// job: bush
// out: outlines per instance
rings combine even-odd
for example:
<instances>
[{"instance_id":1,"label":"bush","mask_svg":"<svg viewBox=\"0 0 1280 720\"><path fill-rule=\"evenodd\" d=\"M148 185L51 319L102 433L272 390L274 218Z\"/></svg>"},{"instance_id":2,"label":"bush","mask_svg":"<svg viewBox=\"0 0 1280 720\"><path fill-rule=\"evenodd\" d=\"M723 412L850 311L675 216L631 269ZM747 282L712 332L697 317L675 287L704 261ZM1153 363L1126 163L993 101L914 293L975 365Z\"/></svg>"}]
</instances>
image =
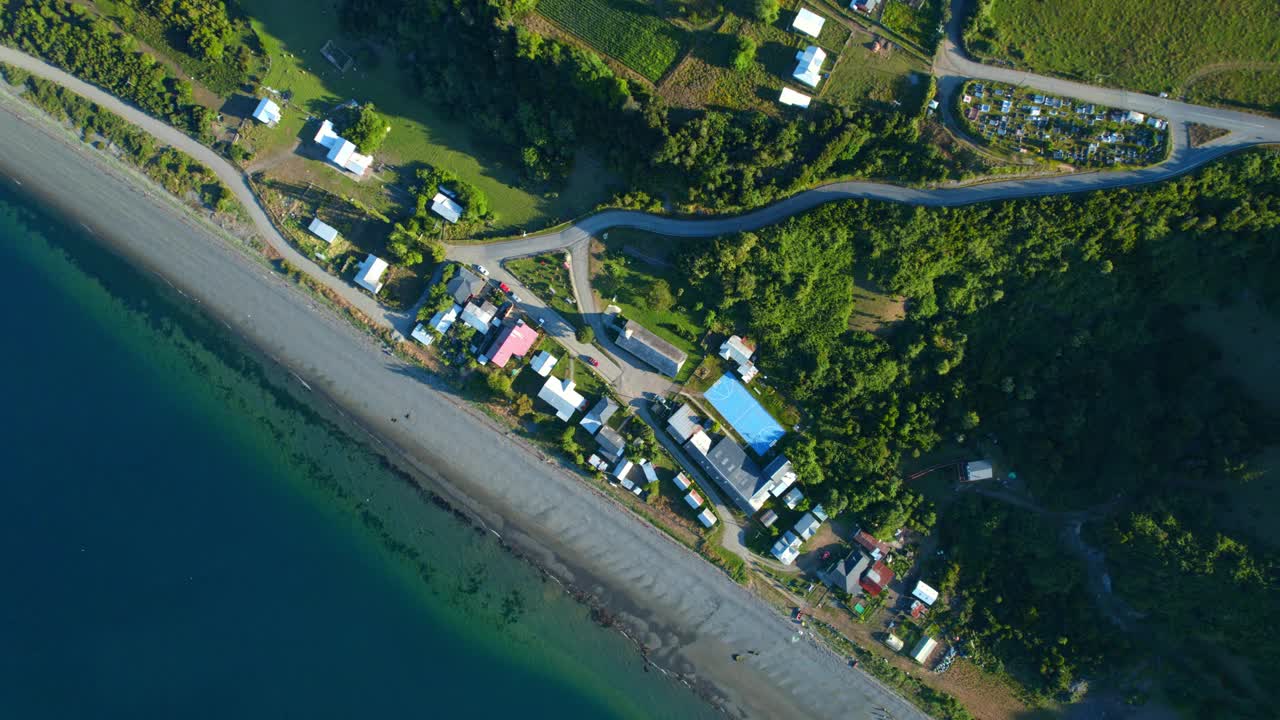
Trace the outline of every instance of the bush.
<instances>
[{"instance_id":1,"label":"bush","mask_svg":"<svg viewBox=\"0 0 1280 720\"><path fill-rule=\"evenodd\" d=\"M780 12L779 4L778 0L744 0L747 7L747 11L749 15L767 24L771 24L777 20Z\"/></svg>"},{"instance_id":2,"label":"bush","mask_svg":"<svg viewBox=\"0 0 1280 720\"><path fill-rule=\"evenodd\" d=\"M496 397L505 398L509 398L513 395L512 382L511 377L501 370L495 370L487 375L486 380L486 384L491 393Z\"/></svg>"},{"instance_id":3,"label":"bush","mask_svg":"<svg viewBox=\"0 0 1280 720\"><path fill-rule=\"evenodd\" d=\"M670 286L666 280L662 279L658 279L651 284L646 295L646 299L651 309L661 312L665 312L671 309L674 305L675 299Z\"/></svg>"},{"instance_id":4,"label":"bush","mask_svg":"<svg viewBox=\"0 0 1280 720\"><path fill-rule=\"evenodd\" d=\"M590 344L594 342L595 338L595 334L593 328L589 325L585 325L577 329L576 333L576 337L579 342L586 344Z\"/></svg>"},{"instance_id":5,"label":"bush","mask_svg":"<svg viewBox=\"0 0 1280 720\"><path fill-rule=\"evenodd\" d=\"M750 69L754 63L756 56L757 48L757 44L752 38L744 36L739 36L736 41L735 52L733 60L733 65L734 69L740 72L744 72Z\"/></svg>"},{"instance_id":6,"label":"bush","mask_svg":"<svg viewBox=\"0 0 1280 720\"><path fill-rule=\"evenodd\" d=\"M376 109L372 103L368 103L360 107L357 118L344 132L345 138L357 146L360 152L364 154L373 154L381 145L388 129L385 119Z\"/></svg>"}]
</instances>

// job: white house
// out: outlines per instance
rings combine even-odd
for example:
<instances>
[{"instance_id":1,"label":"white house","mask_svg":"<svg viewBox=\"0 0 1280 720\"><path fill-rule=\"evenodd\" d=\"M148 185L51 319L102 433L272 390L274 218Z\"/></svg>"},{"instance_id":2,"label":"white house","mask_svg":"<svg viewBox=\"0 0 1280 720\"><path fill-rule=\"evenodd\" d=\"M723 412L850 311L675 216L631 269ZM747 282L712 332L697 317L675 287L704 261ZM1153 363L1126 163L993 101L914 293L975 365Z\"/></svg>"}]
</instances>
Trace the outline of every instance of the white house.
<instances>
[{"instance_id":1,"label":"white house","mask_svg":"<svg viewBox=\"0 0 1280 720\"><path fill-rule=\"evenodd\" d=\"M793 75L796 80L815 89L821 80L821 70L826 58L826 53L822 48L810 45L803 51L796 54L797 65Z\"/></svg>"},{"instance_id":2,"label":"white house","mask_svg":"<svg viewBox=\"0 0 1280 720\"><path fill-rule=\"evenodd\" d=\"M697 516L699 521L707 528L712 527L717 522L717 518L710 508L706 508Z\"/></svg>"},{"instance_id":3,"label":"white house","mask_svg":"<svg viewBox=\"0 0 1280 720\"><path fill-rule=\"evenodd\" d=\"M329 150L325 158L338 167L352 173L357 176L363 176L373 161L372 157L358 153L354 144L336 134L330 121L325 119L313 140Z\"/></svg>"},{"instance_id":4,"label":"white house","mask_svg":"<svg viewBox=\"0 0 1280 720\"><path fill-rule=\"evenodd\" d=\"M696 490L691 490L684 498L686 502L691 508L696 510L703 505L704 501L702 497L698 494Z\"/></svg>"},{"instance_id":5,"label":"white house","mask_svg":"<svg viewBox=\"0 0 1280 720\"><path fill-rule=\"evenodd\" d=\"M338 231L334 228L321 220L317 217L312 220L308 228L310 232L331 245L339 236Z\"/></svg>"},{"instance_id":6,"label":"white house","mask_svg":"<svg viewBox=\"0 0 1280 720\"><path fill-rule=\"evenodd\" d=\"M1146 115L1136 111L1128 111L1125 120L1130 123L1139 124L1145 123Z\"/></svg>"},{"instance_id":7,"label":"white house","mask_svg":"<svg viewBox=\"0 0 1280 720\"><path fill-rule=\"evenodd\" d=\"M803 108L808 108L812 98L809 96L786 87L782 88L779 100L782 104L792 106Z\"/></svg>"},{"instance_id":8,"label":"white house","mask_svg":"<svg viewBox=\"0 0 1280 720\"><path fill-rule=\"evenodd\" d=\"M438 311L429 321L428 324L431 328L442 334L448 331L457 319L462 309L460 305L454 304L447 310Z\"/></svg>"},{"instance_id":9,"label":"white house","mask_svg":"<svg viewBox=\"0 0 1280 720\"><path fill-rule=\"evenodd\" d=\"M536 373L544 378L548 376L557 362L558 358L545 351L541 351L532 358L530 366Z\"/></svg>"},{"instance_id":10,"label":"white house","mask_svg":"<svg viewBox=\"0 0 1280 720\"><path fill-rule=\"evenodd\" d=\"M411 337L423 344L427 346L431 345L434 341L434 337L423 323L418 323L416 325L411 333Z\"/></svg>"},{"instance_id":11,"label":"white house","mask_svg":"<svg viewBox=\"0 0 1280 720\"><path fill-rule=\"evenodd\" d=\"M278 105L269 98L263 97L252 114L253 118L269 126L273 127L277 125L281 118L281 111Z\"/></svg>"},{"instance_id":12,"label":"white house","mask_svg":"<svg viewBox=\"0 0 1280 720\"><path fill-rule=\"evenodd\" d=\"M362 264L358 266L355 278L355 283L376 295L384 285L380 279L388 267L387 262L371 254L370 254Z\"/></svg>"},{"instance_id":13,"label":"white house","mask_svg":"<svg viewBox=\"0 0 1280 720\"><path fill-rule=\"evenodd\" d=\"M791 26L793 30L797 30L816 39L819 36L826 19L804 8L800 8Z\"/></svg>"},{"instance_id":14,"label":"white house","mask_svg":"<svg viewBox=\"0 0 1280 720\"><path fill-rule=\"evenodd\" d=\"M544 383L538 394L539 398L551 405L556 411L557 417L563 421L568 422L573 413L585 406L585 398L575 390L575 383L571 380L561 380L551 375Z\"/></svg>"},{"instance_id":15,"label":"white house","mask_svg":"<svg viewBox=\"0 0 1280 720\"><path fill-rule=\"evenodd\" d=\"M912 592L912 595L928 606L932 606L938 599L938 591L922 581L918 581Z\"/></svg>"},{"instance_id":16,"label":"white house","mask_svg":"<svg viewBox=\"0 0 1280 720\"><path fill-rule=\"evenodd\" d=\"M463 209L458 203L448 196L441 192L437 192L432 201L431 210L446 220L451 223L457 223L463 213Z\"/></svg>"}]
</instances>

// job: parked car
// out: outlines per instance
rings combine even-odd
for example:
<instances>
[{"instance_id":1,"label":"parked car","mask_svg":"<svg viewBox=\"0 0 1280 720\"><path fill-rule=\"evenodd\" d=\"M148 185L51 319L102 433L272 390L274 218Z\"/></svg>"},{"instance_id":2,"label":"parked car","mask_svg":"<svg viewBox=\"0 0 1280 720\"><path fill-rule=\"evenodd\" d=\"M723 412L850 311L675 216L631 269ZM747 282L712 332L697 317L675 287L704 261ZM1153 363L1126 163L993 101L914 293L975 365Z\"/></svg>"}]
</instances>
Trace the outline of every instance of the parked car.
<instances>
[{"instance_id":1,"label":"parked car","mask_svg":"<svg viewBox=\"0 0 1280 720\"><path fill-rule=\"evenodd\" d=\"M588 363L594 367L599 367L599 361L593 357L589 356L585 358Z\"/></svg>"},{"instance_id":2,"label":"parked car","mask_svg":"<svg viewBox=\"0 0 1280 720\"><path fill-rule=\"evenodd\" d=\"M487 277L489 276L489 271L482 265L478 263L474 265L474 269L481 275Z\"/></svg>"},{"instance_id":3,"label":"parked car","mask_svg":"<svg viewBox=\"0 0 1280 720\"><path fill-rule=\"evenodd\" d=\"M500 282L499 287L503 293L510 293L510 287L504 282Z\"/></svg>"}]
</instances>

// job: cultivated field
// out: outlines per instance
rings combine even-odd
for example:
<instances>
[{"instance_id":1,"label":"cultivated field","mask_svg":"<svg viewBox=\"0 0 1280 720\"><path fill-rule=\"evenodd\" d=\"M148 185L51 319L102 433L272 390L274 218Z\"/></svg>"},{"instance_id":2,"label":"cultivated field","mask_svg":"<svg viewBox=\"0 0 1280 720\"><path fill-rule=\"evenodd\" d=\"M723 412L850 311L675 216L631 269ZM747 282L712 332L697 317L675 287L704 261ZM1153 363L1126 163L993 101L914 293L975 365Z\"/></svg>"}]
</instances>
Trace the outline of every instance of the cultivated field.
<instances>
[{"instance_id":1,"label":"cultivated field","mask_svg":"<svg viewBox=\"0 0 1280 720\"><path fill-rule=\"evenodd\" d=\"M1008 61L1031 70L1153 93L1165 91L1177 96L1189 87L1194 96L1226 103L1276 107L1274 91L1280 84L1280 15L1275 0L1237 0L1229 3L1216 0L1060 0L1050 3L1039 0L984 0L966 30L966 46L976 55Z\"/></svg>"},{"instance_id":2,"label":"cultivated field","mask_svg":"<svg viewBox=\"0 0 1280 720\"><path fill-rule=\"evenodd\" d=\"M538 12L575 35L599 51L613 57L651 81L656 83L677 59L686 43L686 33L661 17L648 4L631 0L542 0L538 5Z\"/></svg>"}]
</instances>

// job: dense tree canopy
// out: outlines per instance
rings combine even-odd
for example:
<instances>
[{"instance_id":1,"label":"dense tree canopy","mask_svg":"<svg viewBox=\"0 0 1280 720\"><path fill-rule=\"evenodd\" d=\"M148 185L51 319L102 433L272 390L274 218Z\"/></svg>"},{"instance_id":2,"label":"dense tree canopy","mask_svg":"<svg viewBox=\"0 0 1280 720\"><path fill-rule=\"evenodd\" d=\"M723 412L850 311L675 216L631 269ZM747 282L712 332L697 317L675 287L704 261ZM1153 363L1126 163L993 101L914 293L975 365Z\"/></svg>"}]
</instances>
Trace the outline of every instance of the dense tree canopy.
<instances>
[{"instance_id":1,"label":"dense tree canopy","mask_svg":"<svg viewBox=\"0 0 1280 720\"><path fill-rule=\"evenodd\" d=\"M1188 177L1148 188L940 209L857 201L834 203L766 230L721 238L692 249L683 263L702 301L721 321L757 339L762 370L804 410L803 433L789 442L821 469L804 475L831 509L851 511L871 527L930 526L935 511L901 480L901 464L920 453L947 447L964 459L977 438L998 439L1003 455L1048 507L1121 507L1096 541L1112 549L1116 591L1139 607L1173 649L1183 645L1178 625L1204 627L1203 638L1234 638L1231 653L1246 652L1258 673L1275 653L1242 651L1256 605L1231 601L1207 623L1194 610L1216 586L1256 599L1277 588L1276 560L1204 520L1205 493L1230 492L1248 479L1248 459L1263 445L1280 439L1274 420L1218 370L1214 345L1190 330L1182 318L1196 304L1231 299L1246 291L1279 310L1280 152L1255 152L1216 164ZM1057 692L1122 655L1105 619L1080 617L1089 606L1080 560L1060 547L1055 532L1004 506L973 500L950 507L941 521L944 544L954 551L932 574L948 576L956 598L954 619L987 655L1017 664L1019 677L1040 691ZM855 278L907 299L907 317L879 335L851 329ZM1175 602L1157 590L1180 584L1204 591Z\"/></svg>"}]
</instances>

